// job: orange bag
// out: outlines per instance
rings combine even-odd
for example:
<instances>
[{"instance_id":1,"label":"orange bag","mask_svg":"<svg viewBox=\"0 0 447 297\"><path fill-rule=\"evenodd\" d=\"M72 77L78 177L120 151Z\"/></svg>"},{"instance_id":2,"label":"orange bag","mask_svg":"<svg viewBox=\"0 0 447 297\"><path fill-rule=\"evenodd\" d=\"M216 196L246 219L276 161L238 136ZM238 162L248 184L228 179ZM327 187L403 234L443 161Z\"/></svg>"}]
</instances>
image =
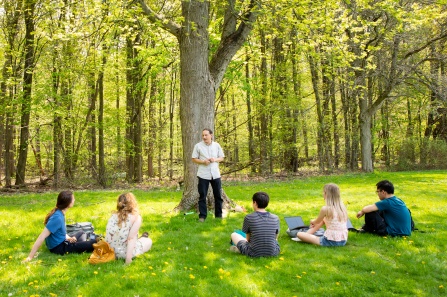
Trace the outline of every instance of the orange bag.
<instances>
[{"instance_id":1,"label":"orange bag","mask_svg":"<svg viewBox=\"0 0 447 297\"><path fill-rule=\"evenodd\" d=\"M91 264L97 264L109 262L115 260L115 253L113 248L104 240L100 240L100 241L94 244L93 243L94 250L88 261Z\"/></svg>"}]
</instances>

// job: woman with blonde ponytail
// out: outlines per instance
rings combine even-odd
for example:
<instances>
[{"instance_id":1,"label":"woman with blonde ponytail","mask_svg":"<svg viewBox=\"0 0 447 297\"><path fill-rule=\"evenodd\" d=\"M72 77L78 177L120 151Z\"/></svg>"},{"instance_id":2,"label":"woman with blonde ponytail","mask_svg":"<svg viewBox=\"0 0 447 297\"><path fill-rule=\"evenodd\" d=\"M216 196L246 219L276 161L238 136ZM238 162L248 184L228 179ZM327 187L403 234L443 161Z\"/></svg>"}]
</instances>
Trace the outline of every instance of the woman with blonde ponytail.
<instances>
[{"instance_id":1,"label":"woman with blonde ponytail","mask_svg":"<svg viewBox=\"0 0 447 297\"><path fill-rule=\"evenodd\" d=\"M117 209L112 215L108 222L106 229L106 235L105 239L114 249L116 258L121 259L125 259L125 264L130 264L133 258L150 250L152 245L152 241L149 237L147 232L144 232L140 238L138 238L138 232L142 223L142 218L139 213L135 196L131 193L126 193L119 196L117 202Z\"/></svg>"},{"instance_id":2,"label":"woman with blonde ponytail","mask_svg":"<svg viewBox=\"0 0 447 297\"><path fill-rule=\"evenodd\" d=\"M67 210L73 206L75 201L75 197L71 191L61 191L58 196L56 205L46 216L43 222L45 226L44 229L35 242L29 255L24 261L25 262L31 261L34 257L36 253L45 240L46 245L51 252L56 254L63 255L70 253L75 253L92 252L95 241L86 241L86 235L83 231L77 232L72 238L66 234L65 214Z\"/></svg>"},{"instance_id":3,"label":"woman with blonde ponytail","mask_svg":"<svg viewBox=\"0 0 447 297\"><path fill-rule=\"evenodd\" d=\"M340 194L340 188L335 184L331 183L325 185L323 189L323 196L326 204L321 209L319 215L316 219L310 221L310 229L306 232L297 232L297 238L291 238L296 241L301 241L323 246L343 246L346 244L348 237L347 221L348 217L346 208L341 199ZM322 237L315 236L314 233L322 227L323 224L327 227Z\"/></svg>"}]
</instances>

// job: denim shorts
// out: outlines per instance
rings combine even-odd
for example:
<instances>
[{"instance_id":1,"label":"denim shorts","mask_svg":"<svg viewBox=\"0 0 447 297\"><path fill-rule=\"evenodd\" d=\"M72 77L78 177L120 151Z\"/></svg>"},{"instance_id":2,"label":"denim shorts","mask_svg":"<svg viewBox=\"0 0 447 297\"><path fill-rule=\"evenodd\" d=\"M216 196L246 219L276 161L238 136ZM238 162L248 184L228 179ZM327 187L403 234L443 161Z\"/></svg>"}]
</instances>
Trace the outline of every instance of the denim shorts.
<instances>
[{"instance_id":1,"label":"denim shorts","mask_svg":"<svg viewBox=\"0 0 447 297\"><path fill-rule=\"evenodd\" d=\"M324 236L323 235L320 239L320 245L323 246L344 246L346 244L346 240L339 241L335 241L329 240Z\"/></svg>"}]
</instances>

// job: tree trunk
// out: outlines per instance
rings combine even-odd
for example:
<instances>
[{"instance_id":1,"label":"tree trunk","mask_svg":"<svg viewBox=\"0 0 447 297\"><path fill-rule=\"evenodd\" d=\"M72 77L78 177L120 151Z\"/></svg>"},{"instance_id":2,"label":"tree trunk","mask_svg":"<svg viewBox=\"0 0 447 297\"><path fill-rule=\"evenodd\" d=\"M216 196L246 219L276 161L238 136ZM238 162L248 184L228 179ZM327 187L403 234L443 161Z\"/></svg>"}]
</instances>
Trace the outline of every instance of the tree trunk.
<instances>
[{"instance_id":1,"label":"tree trunk","mask_svg":"<svg viewBox=\"0 0 447 297\"><path fill-rule=\"evenodd\" d=\"M192 0L188 2L182 2L182 13L185 20L185 24L179 37L180 55L180 79L181 83L180 98L180 117L182 130L182 134L184 169L184 189L182 200L177 207L179 209L190 209L197 203L199 195L197 189L197 165L191 161L191 158L194 145L199 142L202 129L207 128L214 130L214 109L215 89L214 80L209 72L208 57L208 28L209 2L205 1L196 1ZM196 28L192 29L191 24L195 24Z\"/></svg>"},{"instance_id":2,"label":"tree trunk","mask_svg":"<svg viewBox=\"0 0 447 297\"><path fill-rule=\"evenodd\" d=\"M255 160L256 158L254 144L254 135L252 119L252 108L251 95L251 91L250 87L247 87L246 95L247 115L247 120L248 140L249 162L251 164L250 169L252 173L256 172ZM245 70L245 82L247 86L250 86L251 77L250 74L250 66L249 62L250 58L248 51L246 51L245 55L246 59Z\"/></svg>"},{"instance_id":3,"label":"tree trunk","mask_svg":"<svg viewBox=\"0 0 447 297\"><path fill-rule=\"evenodd\" d=\"M98 122L98 149L99 167L98 182L104 189L106 186L106 177L105 158L104 135L104 66L106 63L106 58L105 53L103 53L101 69L98 74L98 95L99 99ZM107 50L103 45L103 51Z\"/></svg>"},{"instance_id":4,"label":"tree trunk","mask_svg":"<svg viewBox=\"0 0 447 297\"><path fill-rule=\"evenodd\" d=\"M194 145L200 141L201 131L205 128L214 129L214 107L216 92L220 85L228 65L233 57L247 39L258 14L258 4L255 0L251 0L243 14L238 14L235 10L235 1L231 0L226 2L224 21L220 43L209 61L209 48L211 48L208 34L210 7L210 1L196 0L182 1L182 27L170 21L166 22L145 4L144 0L138 0L144 12L152 22L156 23L176 36L179 42L180 54L180 117L182 132L184 178L184 190L182 199L176 209L188 209L197 204L198 199L197 184L197 166L192 162L191 158ZM223 194L224 201L228 201L227 195ZM239 26L235 27L238 20L240 22Z\"/></svg>"},{"instance_id":5,"label":"tree trunk","mask_svg":"<svg viewBox=\"0 0 447 297\"><path fill-rule=\"evenodd\" d=\"M261 82L261 91L258 110L260 127L259 131L260 155L260 165L259 172L263 174L267 174L270 172L269 167L269 154L268 154L271 143L269 143L268 129L270 106L268 103L268 81L267 74L268 76L267 63L267 44L265 36L265 32L262 30L260 31L261 53L261 64L260 68Z\"/></svg>"},{"instance_id":6,"label":"tree trunk","mask_svg":"<svg viewBox=\"0 0 447 297\"><path fill-rule=\"evenodd\" d=\"M156 152L157 134L157 127L155 119L156 109L156 102L157 86L158 80L156 74L154 73L151 78L151 82L149 94L148 115L148 134L147 157L147 171L148 177L155 177L154 165L154 161Z\"/></svg>"},{"instance_id":7,"label":"tree trunk","mask_svg":"<svg viewBox=\"0 0 447 297\"><path fill-rule=\"evenodd\" d=\"M308 57L310 68L312 85L314 93L316 105L318 125L317 134L317 146L318 162L319 170L322 171L325 169L324 146L323 139L323 134L324 124L323 113L321 105L321 100L319 84L319 78L317 66L314 58L309 53Z\"/></svg>"},{"instance_id":8,"label":"tree trunk","mask_svg":"<svg viewBox=\"0 0 447 297\"><path fill-rule=\"evenodd\" d=\"M13 59L12 50L15 46L17 35L17 25L19 20L21 8L17 8L20 6L19 2L4 2L4 14L6 27L5 25L3 29L6 34L7 45L4 48L4 63L2 69L2 74L0 82L0 109L5 112L0 113L0 170L4 168L5 182L5 187L11 187L12 183L12 177L14 170L14 154L13 143L14 137L13 120L16 109L16 104L14 99L16 95L14 85L7 81L20 81L15 77L17 66L15 64L16 59ZM1 183L1 172L0 174L0 185Z\"/></svg>"},{"instance_id":9,"label":"tree trunk","mask_svg":"<svg viewBox=\"0 0 447 297\"><path fill-rule=\"evenodd\" d=\"M21 123L20 134L19 155L16 172L16 176L15 185L25 186L25 174L28 154L29 134L29 130L31 106L31 98L33 78L35 53L34 36L34 14L35 4L34 0L25 0L24 4L25 28L25 43L24 47L25 51L24 72L23 79L23 99L21 109Z\"/></svg>"}]
</instances>

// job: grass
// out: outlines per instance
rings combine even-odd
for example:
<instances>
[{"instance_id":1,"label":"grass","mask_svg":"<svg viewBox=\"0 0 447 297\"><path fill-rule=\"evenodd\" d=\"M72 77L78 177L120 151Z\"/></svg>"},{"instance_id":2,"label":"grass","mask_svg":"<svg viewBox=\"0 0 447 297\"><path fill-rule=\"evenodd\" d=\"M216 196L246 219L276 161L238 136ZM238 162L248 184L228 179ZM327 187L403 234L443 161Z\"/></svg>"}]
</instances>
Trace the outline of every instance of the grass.
<instances>
[{"instance_id":1,"label":"grass","mask_svg":"<svg viewBox=\"0 0 447 297\"><path fill-rule=\"evenodd\" d=\"M186 215L170 212L181 199L181 192L162 189L151 191L134 190L143 216L142 232L147 230L154 242L152 251L139 257L129 266L124 266L122 260L95 266L87 264L88 254L59 256L50 253L45 246L41 248L37 259L27 264L21 264L41 230L44 216L54 206L57 193L27 194L0 197L0 296L213 296L430 296L445 296L447 284L445 216L447 212L447 171L427 171L423 172L382 172L306 178L281 182L249 183L224 182L224 189L231 198L251 211L251 197L254 192L262 190L270 194L271 200L268 210L281 217L281 231L279 239L282 251L280 257L253 259L228 251L230 232L241 227L245 213L230 213L229 217L221 221L209 217L205 223L197 223L197 215ZM371 235L350 233L347 245L341 248L324 248L291 241L285 232L287 228L282 217L301 214L306 222L315 217L323 203L322 188L325 183L334 182L339 185L352 222L357 228L363 223L354 217L362 206L376 202L375 183L382 179L390 179L396 186L396 195L404 200L411 209L417 228L426 232L416 232L409 238L384 238ZM67 222L92 221L97 233L103 233L119 192L113 191L76 191L76 204L67 214Z\"/></svg>"}]
</instances>

